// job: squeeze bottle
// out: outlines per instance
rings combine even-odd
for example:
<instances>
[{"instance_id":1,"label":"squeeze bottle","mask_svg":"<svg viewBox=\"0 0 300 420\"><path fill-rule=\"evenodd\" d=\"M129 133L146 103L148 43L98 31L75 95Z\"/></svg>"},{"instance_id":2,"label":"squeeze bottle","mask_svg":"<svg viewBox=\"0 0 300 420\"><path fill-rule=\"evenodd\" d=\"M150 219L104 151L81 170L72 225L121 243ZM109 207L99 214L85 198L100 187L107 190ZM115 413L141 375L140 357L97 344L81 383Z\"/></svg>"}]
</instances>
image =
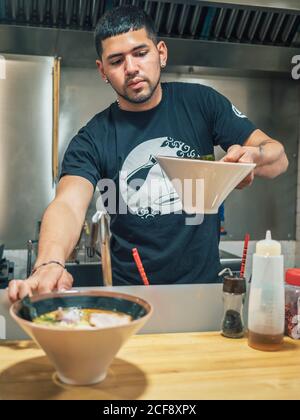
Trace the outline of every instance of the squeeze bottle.
<instances>
[{"instance_id":1,"label":"squeeze bottle","mask_svg":"<svg viewBox=\"0 0 300 420\"><path fill-rule=\"evenodd\" d=\"M253 257L253 263L252 280L249 301L248 326L248 342L249 346L258 350L267 351L279 351L283 343L285 318L284 272L284 264L283 255L281 255L281 246L279 242L272 240L271 233L269 230L266 235L266 239L258 242L256 248L256 252Z\"/></svg>"}]
</instances>

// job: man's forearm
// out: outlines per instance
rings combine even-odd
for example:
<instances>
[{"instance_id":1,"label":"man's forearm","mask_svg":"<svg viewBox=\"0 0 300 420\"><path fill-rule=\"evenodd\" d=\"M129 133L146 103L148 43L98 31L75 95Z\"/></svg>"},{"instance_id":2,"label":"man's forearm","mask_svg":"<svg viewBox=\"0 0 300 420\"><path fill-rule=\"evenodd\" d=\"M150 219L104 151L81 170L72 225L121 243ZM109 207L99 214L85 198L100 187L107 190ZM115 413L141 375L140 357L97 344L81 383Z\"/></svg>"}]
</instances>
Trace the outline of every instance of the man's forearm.
<instances>
[{"instance_id":1,"label":"man's forearm","mask_svg":"<svg viewBox=\"0 0 300 420\"><path fill-rule=\"evenodd\" d=\"M85 217L77 217L70 207L70 206L63 202L54 200L47 209L43 217L40 235L39 244L38 257L35 266L39 265L52 260L58 261L64 264L76 245L80 235L84 220L82 219Z\"/></svg>"},{"instance_id":2,"label":"man's forearm","mask_svg":"<svg viewBox=\"0 0 300 420\"><path fill-rule=\"evenodd\" d=\"M244 144L243 150L240 151L240 156L235 161L245 162L247 161L256 163L255 175L256 175L268 178L274 178L287 170L288 166L288 160L283 145L278 141L273 139L261 130L257 129L251 135Z\"/></svg>"},{"instance_id":3,"label":"man's forearm","mask_svg":"<svg viewBox=\"0 0 300 420\"><path fill-rule=\"evenodd\" d=\"M259 157L257 161L257 166L255 170L255 175L261 176L269 178L273 178L279 175L287 170L288 164L288 160L286 156L284 148L282 144L276 141L265 141L258 146L259 150Z\"/></svg>"}]
</instances>

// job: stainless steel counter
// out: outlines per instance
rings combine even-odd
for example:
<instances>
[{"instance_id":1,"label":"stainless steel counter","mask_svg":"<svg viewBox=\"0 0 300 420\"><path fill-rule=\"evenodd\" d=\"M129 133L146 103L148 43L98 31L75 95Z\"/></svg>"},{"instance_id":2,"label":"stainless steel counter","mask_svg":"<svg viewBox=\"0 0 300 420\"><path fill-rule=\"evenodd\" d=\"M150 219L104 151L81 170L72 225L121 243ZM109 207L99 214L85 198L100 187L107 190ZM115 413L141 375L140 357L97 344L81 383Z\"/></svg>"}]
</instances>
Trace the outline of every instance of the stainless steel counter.
<instances>
[{"instance_id":1,"label":"stainless steel counter","mask_svg":"<svg viewBox=\"0 0 300 420\"><path fill-rule=\"evenodd\" d=\"M214 331L220 329L223 309L222 294L222 284L193 284L191 285L186 285L142 286L122 286L103 289L122 292L140 297L144 299L153 305L154 312L151 318L140 333L166 333L181 332L204 331ZM11 340L28 338L25 334L10 317L8 310L10 305L4 290L0 290L0 339L9 339ZM78 288L78 290L86 290L89 288ZM92 288L99 290L104 288Z\"/></svg>"}]
</instances>

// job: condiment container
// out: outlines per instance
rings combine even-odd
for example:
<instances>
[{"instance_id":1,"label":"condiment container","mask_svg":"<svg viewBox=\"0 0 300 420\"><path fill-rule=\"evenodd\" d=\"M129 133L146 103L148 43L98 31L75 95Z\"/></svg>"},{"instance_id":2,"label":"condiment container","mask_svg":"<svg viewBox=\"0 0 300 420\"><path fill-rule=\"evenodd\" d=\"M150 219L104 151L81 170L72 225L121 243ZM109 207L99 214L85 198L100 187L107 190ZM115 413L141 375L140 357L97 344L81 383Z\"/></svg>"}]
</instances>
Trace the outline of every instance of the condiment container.
<instances>
[{"instance_id":1,"label":"condiment container","mask_svg":"<svg viewBox=\"0 0 300 420\"><path fill-rule=\"evenodd\" d=\"M222 324L222 335L229 338L242 338L244 335L243 306L244 305L246 290L246 282L244 278L240 278L229 276L224 277L223 290L224 314Z\"/></svg>"},{"instance_id":2,"label":"condiment container","mask_svg":"<svg viewBox=\"0 0 300 420\"><path fill-rule=\"evenodd\" d=\"M284 260L281 254L281 246L279 242L272 240L270 230L266 235L266 239L257 243L256 252L253 257L253 264L252 279L249 302L248 329L248 342L249 346L258 350L267 351L279 351L283 343L284 331L284 304L285 300L284 291Z\"/></svg>"},{"instance_id":3,"label":"condiment container","mask_svg":"<svg viewBox=\"0 0 300 420\"><path fill-rule=\"evenodd\" d=\"M287 270L286 274L285 295L285 334L294 339L300 339L300 269L298 268Z\"/></svg>"}]
</instances>

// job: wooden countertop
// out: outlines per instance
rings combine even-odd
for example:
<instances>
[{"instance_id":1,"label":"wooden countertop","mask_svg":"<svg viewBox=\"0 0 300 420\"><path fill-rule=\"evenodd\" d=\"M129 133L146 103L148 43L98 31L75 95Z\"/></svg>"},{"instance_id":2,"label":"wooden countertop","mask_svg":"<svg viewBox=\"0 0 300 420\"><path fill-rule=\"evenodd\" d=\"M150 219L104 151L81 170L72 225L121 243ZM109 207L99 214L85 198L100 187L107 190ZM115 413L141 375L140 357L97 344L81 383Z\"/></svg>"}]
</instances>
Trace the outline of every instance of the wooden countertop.
<instances>
[{"instance_id":1,"label":"wooden countertop","mask_svg":"<svg viewBox=\"0 0 300 420\"><path fill-rule=\"evenodd\" d=\"M139 335L132 337L119 353L111 366L106 380L98 385L89 387L73 387L59 383L56 379L54 369L43 352L31 341L8 342L0 341L0 400L23 399L106 399L117 400L130 399L134 400L145 399L300 399L300 341L294 341L286 338L283 350L276 353L268 353L256 351L248 347L246 339L238 340L225 339L218 333L180 333L182 334Z\"/></svg>"}]
</instances>

